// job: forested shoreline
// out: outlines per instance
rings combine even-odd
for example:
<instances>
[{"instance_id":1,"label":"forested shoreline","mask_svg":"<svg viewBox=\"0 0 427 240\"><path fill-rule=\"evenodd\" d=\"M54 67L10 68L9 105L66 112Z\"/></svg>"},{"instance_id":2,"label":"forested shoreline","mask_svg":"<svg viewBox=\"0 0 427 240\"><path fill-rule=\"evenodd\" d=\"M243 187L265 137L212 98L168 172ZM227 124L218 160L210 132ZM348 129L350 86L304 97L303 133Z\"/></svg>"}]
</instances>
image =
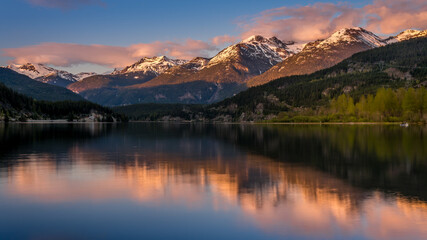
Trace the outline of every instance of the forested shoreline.
<instances>
[{"instance_id":1,"label":"forested shoreline","mask_svg":"<svg viewBox=\"0 0 427 240\"><path fill-rule=\"evenodd\" d=\"M371 94L363 95L356 101L349 94L342 94L331 100L330 104L326 107L322 107L316 110L310 110L290 113L282 112L275 118L267 122L404 122L402 121L425 123L427 122L427 90L423 87L415 89L411 88L406 89L402 88L395 90L388 88L379 88L375 95Z\"/></svg>"},{"instance_id":2,"label":"forested shoreline","mask_svg":"<svg viewBox=\"0 0 427 240\"><path fill-rule=\"evenodd\" d=\"M47 120L64 119L70 122L77 121L107 122L122 121L127 121L127 117L124 115L115 113L114 111L109 108L105 107L86 101L59 101L55 102L43 101L39 101L16 92L1 84L0 85L0 96L3 96L0 100L0 121L8 122L11 121L16 121L25 122L29 120Z\"/></svg>"}]
</instances>

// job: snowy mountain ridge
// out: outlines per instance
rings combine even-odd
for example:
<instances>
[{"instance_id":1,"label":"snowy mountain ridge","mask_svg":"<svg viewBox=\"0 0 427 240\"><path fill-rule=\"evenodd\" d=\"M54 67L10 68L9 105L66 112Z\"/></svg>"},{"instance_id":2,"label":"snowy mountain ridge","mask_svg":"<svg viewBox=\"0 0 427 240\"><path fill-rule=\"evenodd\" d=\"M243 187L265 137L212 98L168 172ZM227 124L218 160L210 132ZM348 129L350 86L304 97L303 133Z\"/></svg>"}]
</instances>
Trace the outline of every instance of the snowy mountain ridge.
<instances>
[{"instance_id":1,"label":"snowy mountain ridge","mask_svg":"<svg viewBox=\"0 0 427 240\"><path fill-rule=\"evenodd\" d=\"M145 57L140 60L132 65L128 66L121 70L116 70L112 73L110 74L114 75L121 74L136 73L136 72L145 74L146 73L154 73L155 75L159 75L169 69L175 66L181 65L188 62L188 61L180 59L171 59L165 56L161 56L155 57L157 56L149 58L150 57Z\"/></svg>"},{"instance_id":2,"label":"snowy mountain ridge","mask_svg":"<svg viewBox=\"0 0 427 240\"><path fill-rule=\"evenodd\" d=\"M275 37L268 38L258 35L254 35L236 44L226 48L220 52L214 57L209 62L208 66L212 66L223 62L228 61L237 57L241 54L245 54L248 58L257 59L267 58L270 59L270 63L273 65L284 60L286 58L295 53L288 49L287 45Z\"/></svg>"},{"instance_id":3,"label":"snowy mountain ridge","mask_svg":"<svg viewBox=\"0 0 427 240\"><path fill-rule=\"evenodd\" d=\"M423 37L427 37L427 30L423 30L423 31L412 29L408 29L395 36L390 37L384 40L388 43L387 44L408 40L414 38Z\"/></svg>"},{"instance_id":4,"label":"snowy mountain ridge","mask_svg":"<svg viewBox=\"0 0 427 240\"><path fill-rule=\"evenodd\" d=\"M336 31L327 38L315 41L305 44L303 50L287 58L283 61L277 64L261 75L256 76L247 82L250 87L264 84L270 81L283 77L294 75L310 74L316 71L330 67L351 56L356 53L383 46L393 43L407 40L418 37L427 36L427 31L407 30L395 36L387 38L382 38L369 31L359 27L354 27L350 28L344 28Z\"/></svg>"},{"instance_id":5,"label":"snowy mountain ridge","mask_svg":"<svg viewBox=\"0 0 427 240\"><path fill-rule=\"evenodd\" d=\"M93 72L91 73L84 72L76 74L73 74L66 71L58 70L48 66L41 64L25 63L27 64L11 64L6 67L19 73L27 76L33 79L43 82L48 83L47 79L53 78L57 77L70 82L70 83L79 81L85 78L97 74Z\"/></svg>"}]
</instances>

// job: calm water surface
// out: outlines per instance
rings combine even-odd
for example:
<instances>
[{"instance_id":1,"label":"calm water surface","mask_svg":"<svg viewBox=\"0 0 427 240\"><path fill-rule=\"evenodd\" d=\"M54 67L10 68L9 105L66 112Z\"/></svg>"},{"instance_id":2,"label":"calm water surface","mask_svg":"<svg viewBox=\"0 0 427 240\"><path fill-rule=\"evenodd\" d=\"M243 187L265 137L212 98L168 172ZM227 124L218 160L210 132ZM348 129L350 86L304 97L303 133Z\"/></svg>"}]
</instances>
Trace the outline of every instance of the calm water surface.
<instances>
[{"instance_id":1,"label":"calm water surface","mask_svg":"<svg viewBox=\"0 0 427 240\"><path fill-rule=\"evenodd\" d=\"M245 239L427 239L427 129L422 127L401 128L397 126L288 126L157 124L135 123L118 125L98 124L18 124L0 125L0 239Z\"/></svg>"}]
</instances>

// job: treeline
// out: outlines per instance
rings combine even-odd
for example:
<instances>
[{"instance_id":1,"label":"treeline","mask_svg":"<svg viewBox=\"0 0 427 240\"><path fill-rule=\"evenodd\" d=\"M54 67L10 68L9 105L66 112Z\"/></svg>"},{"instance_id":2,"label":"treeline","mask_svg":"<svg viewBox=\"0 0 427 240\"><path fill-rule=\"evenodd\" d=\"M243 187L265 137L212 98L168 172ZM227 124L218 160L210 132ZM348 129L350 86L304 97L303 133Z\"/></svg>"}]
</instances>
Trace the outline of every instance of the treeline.
<instances>
[{"instance_id":1,"label":"treeline","mask_svg":"<svg viewBox=\"0 0 427 240\"><path fill-rule=\"evenodd\" d=\"M309 75L294 76L284 77L263 85L251 88L212 106L220 110L222 114L227 114L238 120L242 114L255 113L262 104L263 115L276 115L280 112L289 111L298 108L309 108L313 109L328 105L330 100L346 92L355 99L359 99L362 95L375 94L377 90L382 87L394 89L414 87L427 82L427 38L418 38L359 53L330 68L319 71ZM230 111L230 106L237 106Z\"/></svg>"},{"instance_id":2,"label":"treeline","mask_svg":"<svg viewBox=\"0 0 427 240\"><path fill-rule=\"evenodd\" d=\"M375 94L362 95L356 100L351 96L347 94L342 94L337 97L332 99L328 105L312 110L310 109L297 112L283 112L276 118L270 121L275 122L401 122L405 121L412 122L427 122L427 90L423 87L415 89L413 88L406 89L402 88L395 90L388 88L379 88Z\"/></svg>"},{"instance_id":3,"label":"treeline","mask_svg":"<svg viewBox=\"0 0 427 240\"><path fill-rule=\"evenodd\" d=\"M343 119L362 121L423 121L427 120L425 115L427 112L427 90L423 87L415 89L413 88L406 89L402 88L395 90L383 88L380 88L375 95L370 94L361 96L356 103L350 95L343 94L332 100L328 111L332 114L334 114Z\"/></svg>"},{"instance_id":4,"label":"treeline","mask_svg":"<svg viewBox=\"0 0 427 240\"><path fill-rule=\"evenodd\" d=\"M263 120L306 122L333 121L397 121L401 120L416 121L424 119L421 113L403 107L403 91L415 92L423 90L410 89L427 84L427 38L417 38L358 53L338 64L330 68L306 75L284 77L260 86L254 87L240 93L235 96L214 104L203 106L167 105L159 105L153 104L122 107L117 110L130 115L135 119L146 120L162 120L180 118L184 120L207 121L265 121ZM379 109L356 109L356 104L363 105L363 101L370 101L367 105L374 105L371 100L376 98L377 92L381 88L385 89L389 94L391 90L399 103L393 103L392 107L398 105L393 111ZM334 110L330 105L332 99L337 99L344 93L347 98L352 99L355 110L349 114ZM381 91L375 103L379 103L383 95Z\"/></svg>"},{"instance_id":5,"label":"treeline","mask_svg":"<svg viewBox=\"0 0 427 240\"><path fill-rule=\"evenodd\" d=\"M25 121L28 119L67 119L70 121L76 120L80 118L86 117L94 113L98 116L97 121L112 121L115 119L119 121L127 121L127 117L125 115L116 113L111 109L86 101L60 101L56 102L38 101L24 95L18 93L8 88L2 84L0 84L0 120L9 121L13 119L21 121Z\"/></svg>"},{"instance_id":6,"label":"treeline","mask_svg":"<svg viewBox=\"0 0 427 240\"><path fill-rule=\"evenodd\" d=\"M172 118L186 120L193 120L205 115L206 115L205 105L181 104L166 104L146 103L143 104L135 104L126 106L122 106L113 108L115 112L128 116L132 120L148 121L167 120L172 120Z\"/></svg>"},{"instance_id":7,"label":"treeline","mask_svg":"<svg viewBox=\"0 0 427 240\"><path fill-rule=\"evenodd\" d=\"M63 101L67 100L76 101L83 101L84 98L73 92L65 88L44 83L37 81L26 76L18 73L10 69L0 67L0 83L13 90L19 93L29 97L37 100L54 101Z\"/></svg>"}]
</instances>

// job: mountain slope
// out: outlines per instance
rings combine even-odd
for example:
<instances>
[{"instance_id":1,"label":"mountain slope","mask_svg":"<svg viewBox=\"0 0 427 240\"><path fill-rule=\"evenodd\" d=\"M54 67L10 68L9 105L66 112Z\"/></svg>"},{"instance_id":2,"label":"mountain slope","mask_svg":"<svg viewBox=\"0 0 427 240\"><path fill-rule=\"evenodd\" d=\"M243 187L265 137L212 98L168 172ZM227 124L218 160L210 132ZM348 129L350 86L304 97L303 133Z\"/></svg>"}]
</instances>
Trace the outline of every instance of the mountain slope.
<instances>
[{"instance_id":1,"label":"mountain slope","mask_svg":"<svg viewBox=\"0 0 427 240\"><path fill-rule=\"evenodd\" d=\"M169 69L165 68L163 72L151 80L144 79L141 83L127 86L123 85L114 85L110 83L96 86L98 89L93 88L79 89L75 86L81 85L89 78L84 80L80 83L73 84L69 88L78 92L87 99L103 104L112 105L118 105L148 102L171 103L208 103L215 102L234 95L246 88L245 81L253 76L258 75L267 70L287 57L293 54L286 44L275 38L266 38L259 36L254 36L239 43L226 48L211 59L201 58L196 58L188 62L177 64ZM148 69L140 66L141 62L120 71L114 72L120 74L131 74L138 69Z\"/></svg>"},{"instance_id":2,"label":"mountain slope","mask_svg":"<svg viewBox=\"0 0 427 240\"><path fill-rule=\"evenodd\" d=\"M1 83L17 92L31 97L38 100L57 101L69 100L78 101L83 100L82 97L64 88L57 86L55 86L37 81L26 76L18 73L10 69L0 67L0 83Z\"/></svg>"},{"instance_id":3,"label":"mountain slope","mask_svg":"<svg viewBox=\"0 0 427 240\"><path fill-rule=\"evenodd\" d=\"M259 75L293 54L288 48L287 45L276 38L265 38L261 36L253 36L241 42L226 48L219 53L207 62L207 59L200 58L196 58L189 62L189 64L195 64L199 66L188 71L190 65L184 65L181 67L165 73L154 79L145 83L133 86L127 88L136 88L151 87L169 84L178 84L195 81L203 81L220 84L234 83L241 84L253 76ZM184 68L184 74L180 73Z\"/></svg>"},{"instance_id":4,"label":"mountain slope","mask_svg":"<svg viewBox=\"0 0 427 240\"><path fill-rule=\"evenodd\" d=\"M248 81L248 86L250 87L264 84L280 77L295 75L309 74L319 70L327 68L332 66L356 53L377 47L387 45L384 41L376 35L361 28L346 28L336 32L326 39L308 43L301 52L286 59L282 62L273 67L263 74L253 78Z\"/></svg>"},{"instance_id":5,"label":"mountain slope","mask_svg":"<svg viewBox=\"0 0 427 240\"><path fill-rule=\"evenodd\" d=\"M81 93L87 91L92 91L98 89L108 88L109 89L144 83L156 77L167 70L173 67L186 63L186 60L180 60L170 59L162 55L161 57L143 58L139 61L121 70L116 70L112 73L107 75L97 75L86 78L81 81L72 84L66 87L74 92Z\"/></svg>"},{"instance_id":6,"label":"mountain slope","mask_svg":"<svg viewBox=\"0 0 427 240\"><path fill-rule=\"evenodd\" d=\"M43 119L63 119L80 118L86 120L98 121L105 120L112 121L113 117L118 121L127 121L127 118L123 115L114 113L111 109L86 101L63 101L57 102L35 101L34 99L18 93L0 83L0 121L9 121L15 119L15 120L24 121L29 118L34 120ZM98 119L94 118L95 115Z\"/></svg>"},{"instance_id":7,"label":"mountain slope","mask_svg":"<svg viewBox=\"0 0 427 240\"><path fill-rule=\"evenodd\" d=\"M184 64L173 67L164 72L152 80L142 84L130 86L128 88L152 87L156 86L165 85L170 85L179 84L188 81L192 76L195 73L206 67L208 64L210 59L199 57L197 57L188 62Z\"/></svg>"},{"instance_id":8,"label":"mountain slope","mask_svg":"<svg viewBox=\"0 0 427 240\"><path fill-rule=\"evenodd\" d=\"M211 102L212 97L223 87L215 84L202 81L194 81L192 82L184 83L176 85L163 85L152 87L134 89L120 88L107 88L97 89L81 92L83 93L79 93L87 99L106 106L113 106L128 105L138 103L186 103L190 104ZM235 89L236 86L226 85L229 89Z\"/></svg>"},{"instance_id":9,"label":"mountain slope","mask_svg":"<svg viewBox=\"0 0 427 240\"><path fill-rule=\"evenodd\" d=\"M332 67L318 71L309 75L290 76L281 78L260 86L250 88L232 97L200 109L200 106L185 106L180 110L176 105L168 112L160 105L161 114L152 117L148 112L138 111L138 115L145 118L149 115L151 120L162 119L171 119L184 116L188 120L241 121L257 121L271 119L277 116L282 112L293 114L310 111L315 114L323 107L329 106L331 100L344 93L351 96L356 102L362 95L375 94L380 87L392 89L427 86L427 37L421 37L392 44L358 53L336 65ZM120 108L125 111L135 111L134 107ZM156 109L156 105L152 105L149 109Z\"/></svg>"},{"instance_id":10,"label":"mountain slope","mask_svg":"<svg viewBox=\"0 0 427 240\"><path fill-rule=\"evenodd\" d=\"M427 35L427 30L422 31L411 29L409 29L402 32L396 36L393 36L385 40L388 43L393 43L407 40L420 37L426 37Z\"/></svg>"},{"instance_id":11,"label":"mountain slope","mask_svg":"<svg viewBox=\"0 0 427 240\"><path fill-rule=\"evenodd\" d=\"M229 99L223 101L211 107L216 115L230 115L236 120L256 120L265 119L277 114L282 111L297 111L302 108L314 108L318 106L327 105L331 99L343 93L349 94L356 99L362 95L375 93L378 88L383 87L396 89L400 87L408 87L427 86L427 38L416 38L359 53L330 68L319 71L309 75L292 76L281 78L260 86L251 88Z\"/></svg>"},{"instance_id":12,"label":"mountain slope","mask_svg":"<svg viewBox=\"0 0 427 240\"><path fill-rule=\"evenodd\" d=\"M248 81L248 87L261 85L278 78L287 76L309 74L332 66L351 56L356 53L389 44L419 37L427 36L427 31L407 30L396 36L391 37L387 39L382 39L374 34L362 28L346 28L336 32L328 38L324 40L320 40L307 44L303 50L297 54L276 65L262 75L253 78Z\"/></svg>"},{"instance_id":13,"label":"mountain slope","mask_svg":"<svg viewBox=\"0 0 427 240\"><path fill-rule=\"evenodd\" d=\"M34 64L29 63L21 65L16 64L12 64L6 67L16 72L27 76L40 82L46 83L58 86L65 87L86 77L92 76L96 73L80 73L75 75L68 72L59 70L46 66L42 64Z\"/></svg>"},{"instance_id":14,"label":"mountain slope","mask_svg":"<svg viewBox=\"0 0 427 240\"><path fill-rule=\"evenodd\" d=\"M126 67L122 70L117 70L112 73L113 75L118 74L126 74L138 72L139 73L152 73L158 75L171 68L186 63L186 61L185 60L175 59L171 59L165 56L162 56L158 57L149 58L145 57L141 59L141 60L131 65Z\"/></svg>"}]
</instances>

